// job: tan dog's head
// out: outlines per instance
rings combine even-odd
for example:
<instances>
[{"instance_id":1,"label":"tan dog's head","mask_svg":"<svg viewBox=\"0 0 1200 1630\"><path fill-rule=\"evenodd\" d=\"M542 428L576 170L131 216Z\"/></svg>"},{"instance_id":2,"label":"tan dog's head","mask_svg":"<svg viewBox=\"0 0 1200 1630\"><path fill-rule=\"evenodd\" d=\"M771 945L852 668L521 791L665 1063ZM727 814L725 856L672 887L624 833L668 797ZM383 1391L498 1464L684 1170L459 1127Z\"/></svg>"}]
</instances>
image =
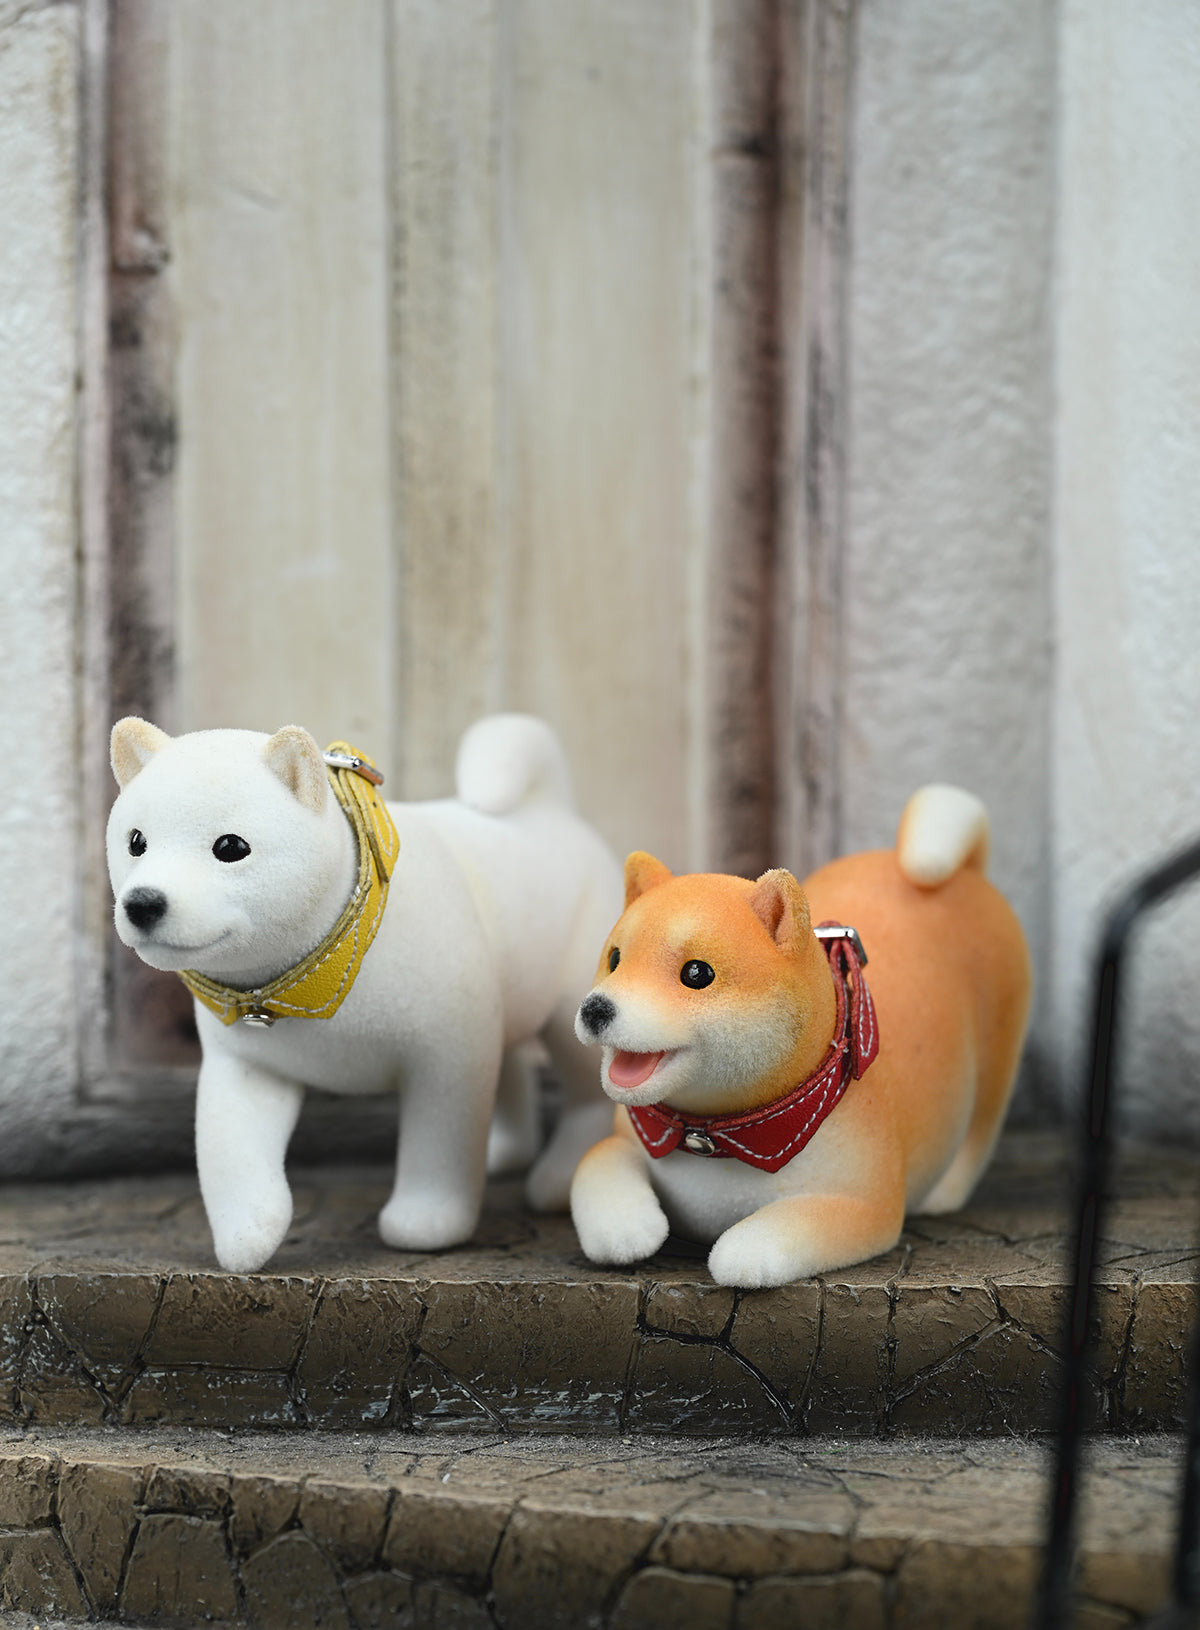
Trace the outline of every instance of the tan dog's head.
<instances>
[{"instance_id":1,"label":"tan dog's head","mask_svg":"<svg viewBox=\"0 0 1200 1630\"><path fill-rule=\"evenodd\" d=\"M618 1102L635 1105L665 1101L693 1113L726 1113L768 1102L815 1068L830 1041L835 1017L835 999L828 961L811 929L807 901L793 875L781 869L767 872L755 882L716 873L676 877L654 857L638 851L625 862L626 908L602 952L595 986L578 1011L575 1030L581 1041L603 1046L601 1081L606 1094Z\"/></svg>"}]
</instances>

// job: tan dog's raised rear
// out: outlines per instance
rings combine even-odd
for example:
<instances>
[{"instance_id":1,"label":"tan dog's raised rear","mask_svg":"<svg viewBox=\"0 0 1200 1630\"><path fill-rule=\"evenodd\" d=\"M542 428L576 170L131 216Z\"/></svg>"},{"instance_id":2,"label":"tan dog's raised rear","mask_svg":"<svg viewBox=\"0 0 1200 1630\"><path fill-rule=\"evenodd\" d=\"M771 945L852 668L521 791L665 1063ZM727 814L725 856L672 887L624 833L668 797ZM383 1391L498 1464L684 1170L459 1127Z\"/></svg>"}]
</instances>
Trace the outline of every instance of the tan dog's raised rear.
<instances>
[{"instance_id":1,"label":"tan dog's raised rear","mask_svg":"<svg viewBox=\"0 0 1200 1630\"><path fill-rule=\"evenodd\" d=\"M749 1287L781 1284L869 1258L896 1244L906 1212L942 1213L964 1204L994 1147L1014 1080L1028 1015L1031 978L1027 947L1015 914L984 876L989 828L982 803L955 788L933 785L914 795L902 816L896 850L863 853L832 862L800 884L786 871L770 871L756 881L714 874L675 877L650 855L634 854L626 862L626 909L605 945L595 985L575 1021L579 1039L603 1045L602 1086L618 1104L614 1133L587 1153L572 1184L571 1208L583 1249L594 1262L629 1263L655 1253L671 1230L713 1244L708 1266L718 1283ZM795 1155L776 1172L679 1146L655 1159L633 1128L627 1106L657 1105L677 1117L724 1117L775 1104L823 1065L837 1024L836 973L812 926L828 920L856 928L870 960L866 978L878 1018L878 1054Z\"/></svg>"}]
</instances>

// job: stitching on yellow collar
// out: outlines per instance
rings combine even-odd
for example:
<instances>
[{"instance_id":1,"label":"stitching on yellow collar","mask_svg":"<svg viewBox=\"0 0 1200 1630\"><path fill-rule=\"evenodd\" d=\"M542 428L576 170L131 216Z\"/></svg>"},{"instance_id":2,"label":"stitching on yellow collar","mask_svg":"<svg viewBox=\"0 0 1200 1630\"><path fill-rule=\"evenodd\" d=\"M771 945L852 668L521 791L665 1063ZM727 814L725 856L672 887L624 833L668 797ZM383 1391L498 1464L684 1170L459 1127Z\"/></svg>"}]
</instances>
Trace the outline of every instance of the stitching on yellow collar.
<instances>
[{"instance_id":1,"label":"stitching on yellow collar","mask_svg":"<svg viewBox=\"0 0 1200 1630\"><path fill-rule=\"evenodd\" d=\"M244 1019L267 1026L280 1017L330 1018L350 991L384 913L391 874L399 851L399 838L378 788L355 770L326 765L333 790L354 828L360 865L355 889L329 934L297 965L260 988L245 991L229 987L189 969L179 975L194 996L227 1025ZM327 752L357 758L374 768L374 762L345 742L334 742Z\"/></svg>"}]
</instances>

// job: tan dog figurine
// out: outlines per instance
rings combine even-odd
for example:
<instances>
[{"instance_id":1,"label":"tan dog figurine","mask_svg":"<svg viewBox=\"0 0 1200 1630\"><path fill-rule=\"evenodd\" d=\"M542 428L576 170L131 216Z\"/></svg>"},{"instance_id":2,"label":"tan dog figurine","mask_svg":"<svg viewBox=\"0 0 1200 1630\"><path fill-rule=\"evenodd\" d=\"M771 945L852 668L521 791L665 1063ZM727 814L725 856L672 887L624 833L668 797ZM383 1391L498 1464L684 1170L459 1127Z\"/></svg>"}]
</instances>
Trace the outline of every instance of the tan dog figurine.
<instances>
[{"instance_id":1,"label":"tan dog figurine","mask_svg":"<svg viewBox=\"0 0 1200 1630\"><path fill-rule=\"evenodd\" d=\"M855 854L822 867L801 886L788 871L770 870L755 882L715 873L675 877L652 856L635 852L626 863L626 908L603 949L596 983L575 1020L579 1039L603 1045L602 1086L618 1104L614 1132L585 1155L572 1184L571 1209L583 1250L596 1263L631 1263L657 1252L671 1230L712 1245L708 1267L717 1283L746 1287L778 1285L867 1259L895 1246L907 1212L941 1213L962 1207L988 1160L1004 1117L1023 1042L1032 983L1027 948L1017 917L984 875L988 843L987 813L977 798L950 786L928 786L913 796L903 813L895 850Z\"/></svg>"}]
</instances>

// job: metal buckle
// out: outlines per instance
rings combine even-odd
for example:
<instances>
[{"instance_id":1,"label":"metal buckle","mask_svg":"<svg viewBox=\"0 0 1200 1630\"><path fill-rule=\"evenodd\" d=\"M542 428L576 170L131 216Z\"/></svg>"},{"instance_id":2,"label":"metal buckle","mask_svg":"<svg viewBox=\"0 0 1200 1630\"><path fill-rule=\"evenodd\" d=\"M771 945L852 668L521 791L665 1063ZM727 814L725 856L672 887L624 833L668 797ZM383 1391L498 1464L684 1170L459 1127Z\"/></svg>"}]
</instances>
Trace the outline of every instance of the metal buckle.
<instances>
[{"instance_id":1,"label":"metal buckle","mask_svg":"<svg viewBox=\"0 0 1200 1630\"><path fill-rule=\"evenodd\" d=\"M705 1132L695 1129L690 1129L685 1133L682 1141L685 1147L692 1153L705 1156L713 1156L716 1152L716 1145L713 1139Z\"/></svg>"},{"instance_id":2,"label":"metal buckle","mask_svg":"<svg viewBox=\"0 0 1200 1630\"><path fill-rule=\"evenodd\" d=\"M812 931L821 943L839 939L846 939L852 944L860 965L866 967L868 958L856 929L846 924L828 927L817 927Z\"/></svg>"},{"instance_id":3,"label":"metal buckle","mask_svg":"<svg viewBox=\"0 0 1200 1630\"><path fill-rule=\"evenodd\" d=\"M249 1009L240 1016L241 1022L252 1027L269 1028L275 1024L278 1016L261 1007L255 1007Z\"/></svg>"},{"instance_id":4,"label":"metal buckle","mask_svg":"<svg viewBox=\"0 0 1200 1630\"><path fill-rule=\"evenodd\" d=\"M323 755L326 765L333 769L353 771L373 785L378 786L383 784L384 776L373 766L357 755L325 751Z\"/></svg>"}]
</instances>

